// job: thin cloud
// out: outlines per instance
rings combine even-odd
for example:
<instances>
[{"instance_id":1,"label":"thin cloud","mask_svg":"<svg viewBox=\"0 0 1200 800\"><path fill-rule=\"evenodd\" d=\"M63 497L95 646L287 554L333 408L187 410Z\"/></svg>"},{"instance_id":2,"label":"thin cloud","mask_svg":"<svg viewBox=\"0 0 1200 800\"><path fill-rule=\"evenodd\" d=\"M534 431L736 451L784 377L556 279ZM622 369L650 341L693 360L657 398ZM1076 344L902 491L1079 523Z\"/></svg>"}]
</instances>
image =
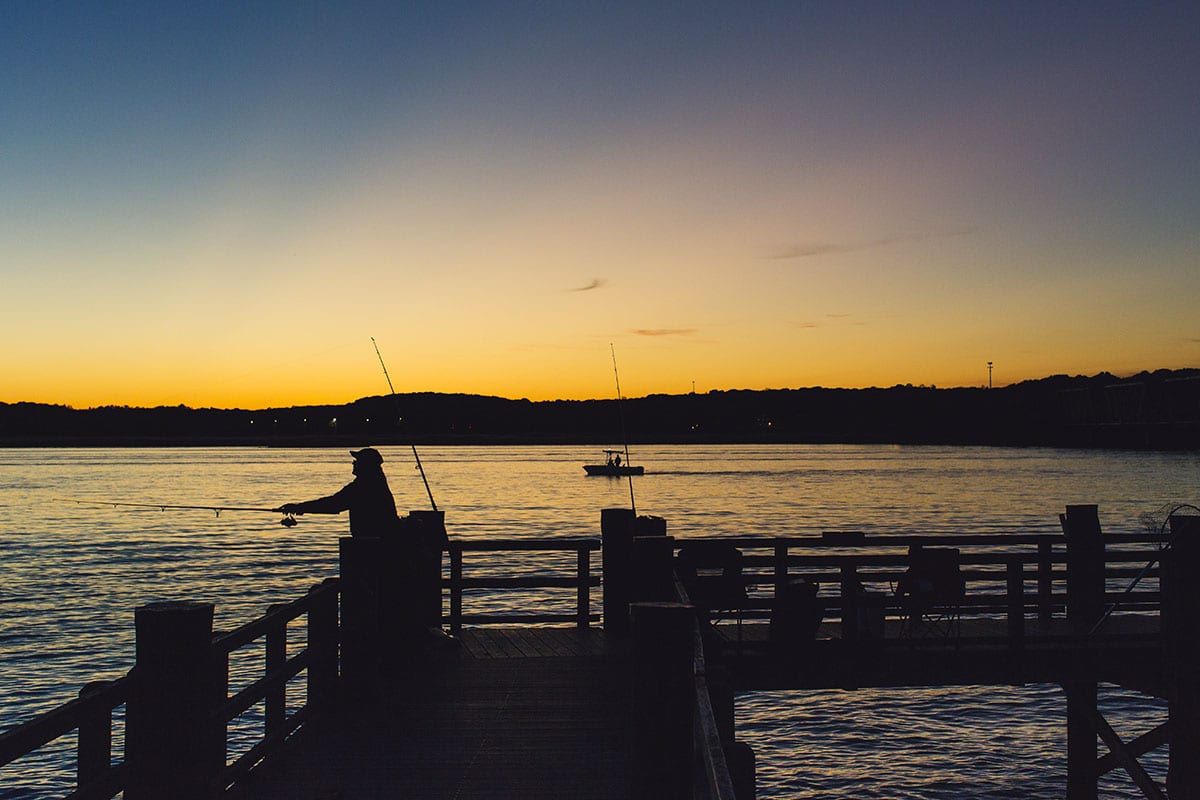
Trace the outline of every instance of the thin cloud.
<instances>
[{"instance_id":1,"label":"thin cloud","mask_svg":"<svg viewBox=\"0 0 1200 800\"><path fill-rule=\"evenodd\" d=\"M571 292L585 292L595 290L601 288L607 284L606 279L596 278L586 285L570 289Z\"/></svg>"},{"instance_id":2,"label":"thin cloud","mask_svg":"<svg viewBox=\"0 0 1200 800\"><path fill-rule=\"evenodd\" d=\"M696 329L635 329L631 332L639 336L657 337L664 336L687 336L696 333Z\"/></svg>"},{"instance_id":3,"label":"thin cloud","mask_svg":"<svg viewBox=\"0 0 1200 800\"><path fill-rule=\"evenodd\" d=\"M927 241L966 235L974 232L974 227L962 227L936 231L898 234L857 242L808 242L785 246L767 256L767 260L791 260L831 254L854 252L878 248L895 244Z\"/></svg>"}]
</instances>

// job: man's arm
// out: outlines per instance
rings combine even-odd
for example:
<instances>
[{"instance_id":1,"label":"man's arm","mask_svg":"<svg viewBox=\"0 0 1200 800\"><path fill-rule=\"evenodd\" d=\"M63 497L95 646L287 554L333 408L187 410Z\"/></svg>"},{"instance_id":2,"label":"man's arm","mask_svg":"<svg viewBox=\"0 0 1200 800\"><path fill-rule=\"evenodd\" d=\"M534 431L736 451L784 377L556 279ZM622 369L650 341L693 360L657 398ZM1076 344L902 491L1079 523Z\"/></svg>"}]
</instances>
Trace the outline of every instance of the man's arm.
<instances>
[{"instance_id":1,"label":"man's arm","mask_svg":"<svg viewBox=\"0 0 1200 800\"><path fill-rule=\"evenodd\" d=\"M308 513L327 514L336 514L349 509L352 493L353 482L332 495L313 500L297 503L290 503L280 506L277 510L286 514L304 514Z\"/></svg>"}]
</instances>

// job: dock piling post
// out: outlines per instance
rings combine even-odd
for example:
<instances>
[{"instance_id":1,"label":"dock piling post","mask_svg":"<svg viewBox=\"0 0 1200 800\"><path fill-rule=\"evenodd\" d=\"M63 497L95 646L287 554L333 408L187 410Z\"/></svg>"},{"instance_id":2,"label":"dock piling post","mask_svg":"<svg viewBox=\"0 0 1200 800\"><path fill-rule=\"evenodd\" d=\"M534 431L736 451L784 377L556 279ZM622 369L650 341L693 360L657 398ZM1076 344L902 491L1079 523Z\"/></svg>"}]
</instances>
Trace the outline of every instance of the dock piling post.
<instances>
[{"instance_id":1,"label":"dock piling post","mask_svg":"<svg viewBox=\"0 0 1200 800\"><path fill-rule=\"evenodd\" d=\"M693 764L693 715L695 687L693 669L695 609L692 605L670 602L633 603L630 609L634 659L633 682L633 797L637 800L691 800Z\"/></svg>"},{"instance_id":2,"label":"dock piling post","mask_svg":"<svg viewBox=\"0 0 1200 800\"><path fill-rule=\"evenodd\" d=\"M126 707L126 762L129 775L123 796L129 800L157 800L168 797L178 800L208 800L213 782L225 763L224 723L214 714L223 699L212 643L214 604L198 602L158 602L135 609L136 647L135 676Z\"/></svg>"},{"instance_id":3,"label":"dock piling post","mask_svg":"<svg viewBox=\"0 0 1200 800\"><path fill-rule=\"evenodd\" d=\"M663 535L639 536L634 539L633 552L633 576L632 601L671 601L677 599L674 589L674 538Z\"/></svg>"},{"instance_id":4,"label":"dock piling post","mask_svg":"<svg viewBox=\"0 0 1200 800\"><path fill-rule=\"evenodd\" d=\"M1067 555L1067 615L1070 628L1075 634L1087 634L1103 614L1105 583L1105 547L1096 505L1074 505L1066 507L1066 513L1060 517L1065 536Z\"/></svg>"},{"instance_id":5,"label":"dock piling post","mask_svg":"<svg viewBox=\"0 0 1200 800\"><path fill-rule=\"evenodd\" d=\"M1006 566L1007 588L1007 625L1010 649L1015 652L1023 646L1025 627L1024 610L1024 583L1023 564L1020 558L1010 558Z\"/></svg>"},{"instance_id":6,"label":"dock piling post","mask_svg":"<svg viewBox=\"0 0 1200 800\"><path fill-rule=\"evenodd\" d=\"M112 750L112 711L106 707L92 709L85 720L81 721L78 730L77 785L81 787L103 774L110 767ZM82 687L79 692L79 697L83 699L102 691L110 685L111 681L93 681Z\"/></svg>"},{"instance_id":7,"label":"dock piling post","mask_svg":"<svg viewBox=\"0 0 1200 800\"><path fill-rule=\"evenodd\" d=\"M1093 721L1093 714L1098 704L1098 684L1094 681L1075 681L1064 685L1066 696L1067 746L1067 800L1098 800L1098 773L1096 767L1098 751L1097 743L1098 731Z\"/></svg>"},{"instance_id":8,"label":"dock piling post","mask_svg":"<svg viewBox=\"0 0 1200 800\"><path fill-rule=\"evenodd\" d=\"M1200 761L1195 757L1200 751L1200 645L1197 634L1200 627L1200 597L1194 589L1200 569L1200 515L1175 515L1171 517L1172 543L1164 557L1162 582L1163 602L1162 620L1168 681L1168 706L1170 741L1167 782L1168 796L1173 797L1200 797Z\"/></svg>"},{"instance_id":9,"label":"dock piling post","mask_svg":"<svg viewBox=\"0 0 1200 800\"><path fill-rule=\"evenodd\" d=\"M408 594L413 608L402 610L405 615L410 617L414 628L441 628L443 616L442 568L442 555L448 545L444 510L410 510L404 519L411 529L402 532L398 544L401 551L398 557L400 561L393 568L408 574L412 587Z\"/></svg>"},{"instance_id":10,"label":"dock piling post","mask_svg":"<svg viewBox=\"0 0 1200 800\"><path fill-rule=\"evenodd\" d=\"M1094 505L1071 505L1060 518L1066 542L1067 560L1067 620L1072 633L1082 637L1087 634L1103 614L1105 557L1103 537L1098 517L1098 507ZM1078 678L1065 684L1067 704L1067 800L1096 800L1098 793L1098 776L1096 768L1098 731L1093 721L1093 715L1098 703L1098 685L1094 679Z\"/></svg>"},{"instance_id":11,"label":"dock piling post","mask_svg":"<svg viewBox=\"0 0 1200 800\"><path fill-rule=\"evenodd\" d=\"M308 614L308 646L313 659L308 668L307 687L308 703L316 705L325 703L335 697L338 674L338 593L332 584L338 579L330 578L310 589L310 595L315 594L316 599Z\"/></svg>"},{"instance_id":12,"label":"dock piling post","mask_svg":"<svg viewBox=\"0 0 1200 800\"><path fill-rule=\"evenodd\" d=\"M339 542L341 593L341 673L346 688L353 694L369 694L374 688L380 665L380 599L381 541L375 538L359 537L340 537Z\"/></svg>"},{"instance_id":13,"label":"dock piling post","mask_svg":"<svg viewBox=\"0 0 1200 800\"><path fill-rule=\"evenodd\" d=\"M842 565L841 574L842 640L847 643L855 643L859 640L858 619L858 604L861 585L857 575L856 566L851 563Z\"/></svg>"},{"instance_id":14,"label":"dock piling post","mask_svg":"<svg viewBox=\"0 0 1200 800\"><path fill-rule=\"evenodd\" d=\"M1038 608L1038 623L1044 625L1048 625L1052 619L1053 609L1053 544L1049 541L1040 541L1038 545L1037 580Z\"/></svg>"},{"instance_id":15,"label":"dock piling post","mask_svg":"<svg viewBox=\"0 0 1200 800\"><path fill-rule=\"evenodd\" d=\"M636 517L634 510L620 508L601 509L603 614L603 628L608 634L618 637L627 637L630 632L629 607L633 591L633 541L635 537Z\"/></svg>"}]
</instances>

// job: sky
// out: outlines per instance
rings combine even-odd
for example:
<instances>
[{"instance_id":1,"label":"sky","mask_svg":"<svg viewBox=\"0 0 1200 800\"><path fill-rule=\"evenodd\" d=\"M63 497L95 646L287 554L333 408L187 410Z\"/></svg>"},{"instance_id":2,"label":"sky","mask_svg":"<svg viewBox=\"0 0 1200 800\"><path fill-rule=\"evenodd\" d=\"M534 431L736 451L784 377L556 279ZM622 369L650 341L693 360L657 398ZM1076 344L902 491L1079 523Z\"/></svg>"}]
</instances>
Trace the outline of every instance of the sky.
<instances>
[{"instance_id":1,"label":"sky","mask_svg":"<svg viewBox=\"0 0 1200 800\"><path fill-rule=\"evenodd\" d=\"M0 14L0 402L246 408L335 403L396 391L459 392L536 400L601 398L644 394L737 389L914 385L979 386L1001 385L1042 376L1200 367L1200 6L1193 2L429 2L5 2Z\"/></svg>"}]
</instances>

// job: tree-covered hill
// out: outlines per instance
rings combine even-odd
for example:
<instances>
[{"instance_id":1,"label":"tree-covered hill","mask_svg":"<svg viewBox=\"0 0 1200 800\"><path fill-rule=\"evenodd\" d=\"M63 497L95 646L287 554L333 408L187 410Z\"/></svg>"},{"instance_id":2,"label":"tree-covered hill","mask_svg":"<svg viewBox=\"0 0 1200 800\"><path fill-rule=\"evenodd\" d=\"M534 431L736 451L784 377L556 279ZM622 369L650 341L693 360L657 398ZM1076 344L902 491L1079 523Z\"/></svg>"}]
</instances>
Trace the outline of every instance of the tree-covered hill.
<instances>
[{"instance_id":1,"label":"tree-covered hill","mask_svg":"<svg viewBox=\"0 0 1200 800\"><path fill-rule=\"evenodd\" d=\"M182 406L141 408L111 406L87 409L32 403L0 404L0 446L125 445L316 445L424 443L619 443L623 432L631 443L752 442L984 444L1200 449L1200 370L1163 370L1122 379L1107 373L1086 377L1055 376L993 389L975 388L942 389L909 385L869 389L820 388L712 391L704 394L654 395L623 400L540 401L457 394L420 393L362 398L346 404L258 409L194 409Z\"/></svg>"}]
</instances>

